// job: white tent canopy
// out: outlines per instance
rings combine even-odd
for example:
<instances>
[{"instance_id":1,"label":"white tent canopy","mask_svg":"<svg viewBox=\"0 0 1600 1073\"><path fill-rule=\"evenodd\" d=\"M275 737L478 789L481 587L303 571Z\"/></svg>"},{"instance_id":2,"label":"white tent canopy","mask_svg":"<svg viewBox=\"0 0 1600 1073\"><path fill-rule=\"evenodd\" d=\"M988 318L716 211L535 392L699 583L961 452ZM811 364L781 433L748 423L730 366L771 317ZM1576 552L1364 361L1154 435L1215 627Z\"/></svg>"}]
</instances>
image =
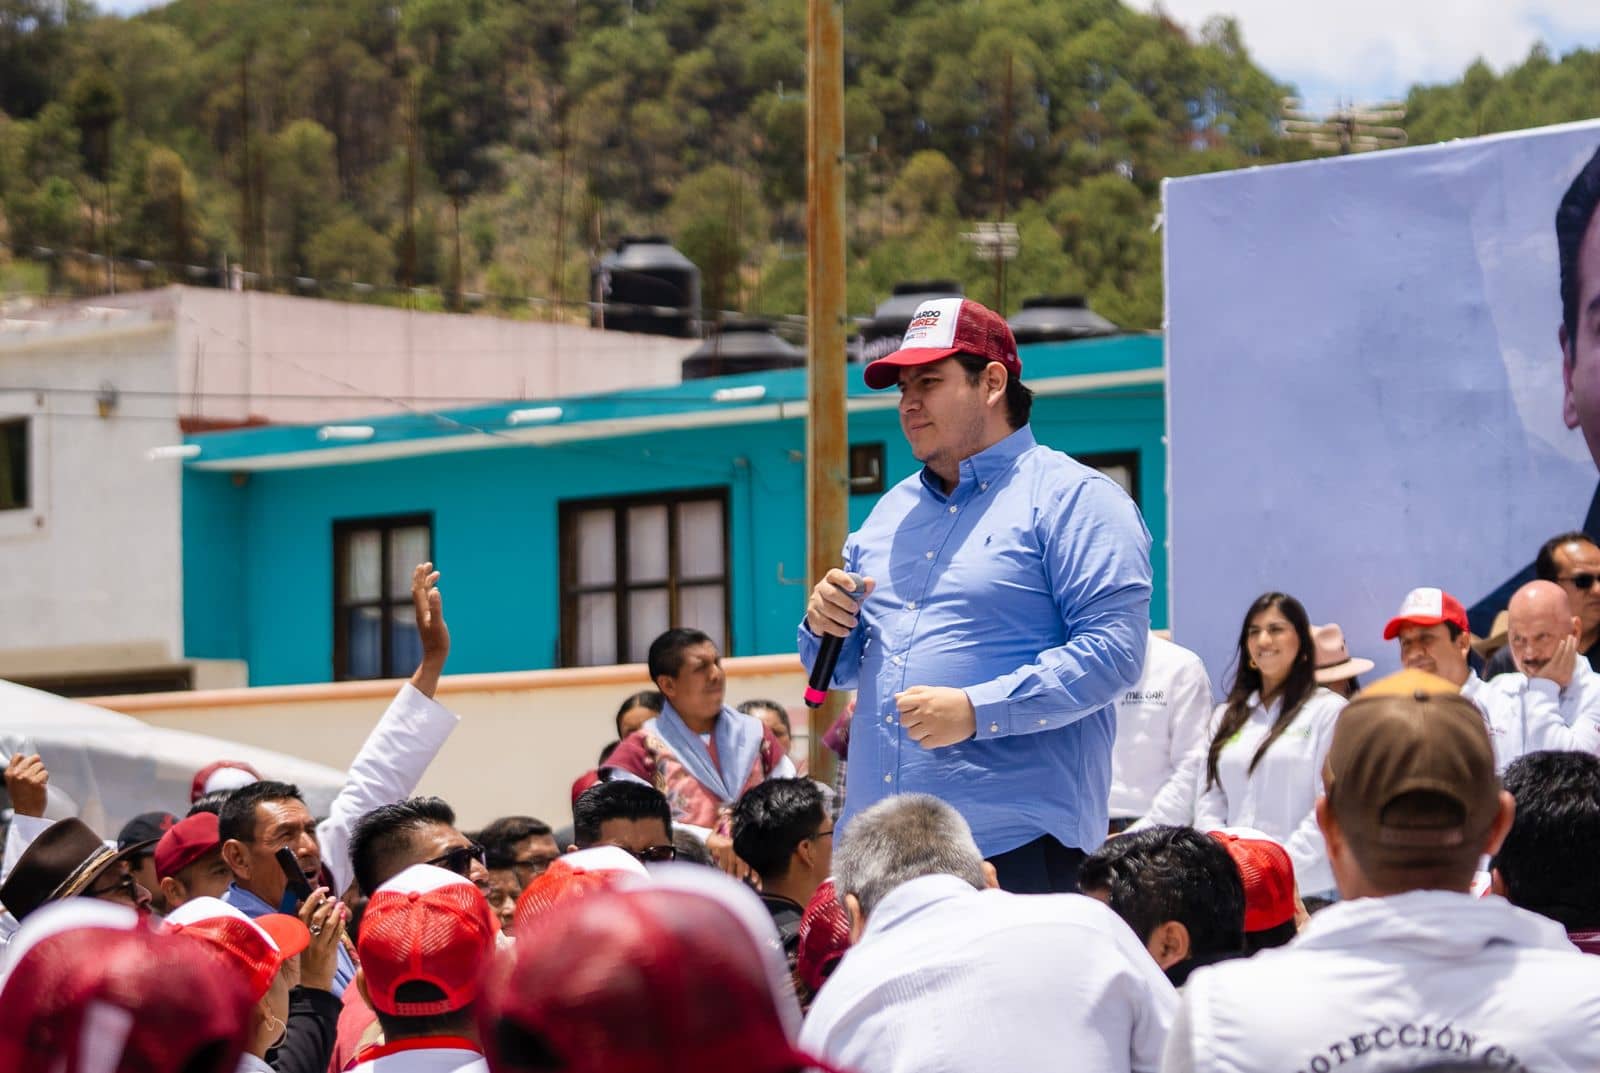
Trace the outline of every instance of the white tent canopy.
<instances>
[{"instance_id":1,"label":"white tent canopy","mask_svg":"<svg viewBox=\"0 0 1600 1073\"><path fill-rule=\"evenodd\" d=\"M155 727L133 717L0 680L0 745L6 761L16 752L39 753L50 773L51 800L50 817L77 815L103 837L114 838L125 822L142 812L162 809L181 816L188 810L191 782L198 769L221 759L247 762L266 778L297 784L313 814L323 816L347 778L342 771L281 753L198 734Z\"/></svg>"}]
</instances>

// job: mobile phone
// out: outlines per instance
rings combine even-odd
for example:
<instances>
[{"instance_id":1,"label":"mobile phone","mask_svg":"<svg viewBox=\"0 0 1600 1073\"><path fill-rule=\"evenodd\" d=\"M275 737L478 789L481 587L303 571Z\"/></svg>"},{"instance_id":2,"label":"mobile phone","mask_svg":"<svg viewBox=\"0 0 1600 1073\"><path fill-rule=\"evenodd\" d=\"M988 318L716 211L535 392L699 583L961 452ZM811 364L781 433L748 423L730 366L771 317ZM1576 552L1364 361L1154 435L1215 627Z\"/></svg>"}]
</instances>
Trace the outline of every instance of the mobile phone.
<instances>
[{"instance_id":1,"label":"mobile phone","mask_svg":"<svg viewBox=\"0 0 1600 1073\"><path fill-rule=\"evenodd\" d=\"M276 851L275 858L286 878L286 888L283 909L292 913L311 895L313 888L304 875L292 850L284 846Z\"/></svg>"}]
</instances>

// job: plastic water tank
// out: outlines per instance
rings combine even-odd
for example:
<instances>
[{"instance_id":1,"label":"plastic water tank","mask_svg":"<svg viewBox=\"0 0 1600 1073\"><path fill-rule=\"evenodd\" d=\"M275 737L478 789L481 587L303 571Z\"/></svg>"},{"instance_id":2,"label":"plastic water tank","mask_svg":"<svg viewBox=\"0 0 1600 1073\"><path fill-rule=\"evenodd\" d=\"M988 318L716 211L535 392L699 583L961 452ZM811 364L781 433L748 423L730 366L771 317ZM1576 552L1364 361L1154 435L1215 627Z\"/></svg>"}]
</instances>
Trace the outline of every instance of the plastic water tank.
<instances>
[{"instance_id":1,"label":"plastic water tank","mask_svg":"<svg viewBox=\"0 0 1600 1073\"><path fill-rule=\"evenodd\" d=\"M779 336L771 322L757 319L728 320L682 363L682 379L686 380L778 369L801 368L807 363L805 353Z\"/></svg>"},{"instance_id":2,"label":"plastic water tank","mask_svg":"<svg viewBox=\"0 0 1600 1073\"><path fill-rule=\"evenodd\" d=\"M663 236L624 237L615 250L606 253L591 274L591 297L594 302L603 304L603 308L591 308L590 325L615 330L688 338L698 337L701 294L701 271Z\"/></svg>"}]
</instances>

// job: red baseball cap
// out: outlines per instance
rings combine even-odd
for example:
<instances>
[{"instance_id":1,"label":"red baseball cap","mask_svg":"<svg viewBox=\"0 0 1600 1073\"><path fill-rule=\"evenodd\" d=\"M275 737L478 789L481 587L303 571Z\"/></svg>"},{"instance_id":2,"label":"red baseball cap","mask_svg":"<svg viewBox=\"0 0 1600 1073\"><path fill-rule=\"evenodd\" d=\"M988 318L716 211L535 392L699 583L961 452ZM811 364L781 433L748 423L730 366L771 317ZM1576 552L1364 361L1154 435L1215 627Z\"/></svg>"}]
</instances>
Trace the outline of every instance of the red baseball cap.
<instances>
[{"instance_id":1,"label":"red baseball cap","mask_svg":"<svg viewBox=\"0 0 1600 1073\"><path fill-rule=\"evenodd\" d=\"M934 362L962 353L1001 363L1013 377L1020 378L1022 367L1013 333L1003 317L973 300L953 297L933 300L923 304L912 318L897 350L868 364L864 371L864 379L869 388L880 389L892 386L897 382L900 369Z\"/></svg>"},{"instance_id":2,"label":"red baseball cap","mask_svg":"<svg viewBox=\"0 0 1600 1073\"><path fill-rule=\"evenodd\" d=\"M194 1073L233 1073L245 1046L254 1002L239 977L198 946L152 930L129 910L129 927L84 926L51 931L19 954L0 994L0 1069L77 1073L182 1069ZM27 923L54 925L53 919L78 908L70 902L41 909Z\"/></svg>"},{"instance_id":3,"label":"red baseball cap","mask_svg":"<svg viewBox=\"0 0 1600 1073\"><path fill-rule=\"evenodd\" d=\"M604 846L576 852L553 861L546 871L531 881L519 896L514 914L514 932L519 938L526 935L555 906L569 899L582 897L617 886L625 875L648 876L642 865L625 851L613 846Z\"/></svg>"},{"instance_id":4,"label":"red baseball cap","mask_svg":"<svg viewBox=\"0 0 1600 1073\"><path fill-rule=\"evenodd\" d=\"M235 789L259 781L261 777L258 771L249 764L241 761L219 760L199 770L192 779L190 799L191 805L207 793L219 790Z\"/></svg>"},{"instance_id":5,"label":"red baseball cap","mask_svg":"<svg viewBox=\"0 0 1600 1073\"><path fill-rule=\"evenodd\" d=\"M805 909L798 931L797 977L813 995L817 993L851 944L848 914L838 900L833 880L829 878L820 885Z\"/></svg>"},{"instance_id":6,"label":"red baseball cap","mask_svg":"<svg viewBox=\"0 0 1600 1073\"><path fill-rule=\"evenodd\" d=\"M252 919L236 908L215 898L203 897L190 900L167 915L165 925L173 934L202 941L221 954L236 968L243 971L243 977L255 1002L266 994L285 961L303 951L309 945L310 935L304 923L297 918L286 914L268 914Z\"/></svg>"},{"instance_id":7,"label":"red baseball cap","mask_svg":"<svg viewBox=\"0 0 1600 1073\"><path fill-rule=\"evenodd\" d=\"M1244 838L1227 831L1214 830L1208 834L1223 845L1233 859L1240 873L1245 893L1245 912L1244 929L1247 933L1262 931L1277 927L1293 919L1295 915L1295 876L1292 861L1284 848L1277 842L1263 838Z\"/></svg>"},{"instance_id":8,"label":"red baseball cap","mask_svg":"<svg viewBox=\"0 0 1600 1073\"><path fill-rule=\"evenodd\" d=\"M483 970L494 950L499 929L496 916L478 887L461 876L430 864L413 865L381 886L369 899L361 921L358 951L372 1005L378 1012L401 1016L430 1016L457 1011L476 999ZM425 1001L401 1001L396 994L404 984L427 983L441 992L441 998Z\"/></svg>"},{"instance_id":9,"label":"red baseball cap","mask_svg":"<svg viewBox=\"0 0 1600 1073\"><path fill-rule=\"evenodd\" d=\"M1444 623L1453 623L1463 631L1470 630L1464 606L1454 597L1438 588L1424 587L1411 590L1406 596L1399 610L1385 627L1383 634L1385 640L1393 640L1402 628L1409 625L1428 626Z\"/></svg>"},{"instance_id":10,"label":"red baseball cap","mask_svg":"<svg viewBox=\"0 0 1600 1073\"><path fill-rule=\"evenodd\" d=\"M553 909L537 944L517 943L513 957L495 966L476 1012L491 1068L502 1073L559 1067L571 1073L675 1073L686 1068L764 1073L816 1068L833 1073L833 1067L799 1051L786 1032L762 952L734 912L711 897L682 890L642 887L569 900Z\"/></svg>"},{"instance_id":11,"label":"red baseball cap","mask_svg":"<svg viewBox=\"0 0 1600 1073\"><path fill-rule=\"evenodd\" d=\"M219 821L217 814L202 812L185 818L167 830L156 844L153 855L154 867L158 878L168 878L220 846Z\"/></svg>"}]
</instances>

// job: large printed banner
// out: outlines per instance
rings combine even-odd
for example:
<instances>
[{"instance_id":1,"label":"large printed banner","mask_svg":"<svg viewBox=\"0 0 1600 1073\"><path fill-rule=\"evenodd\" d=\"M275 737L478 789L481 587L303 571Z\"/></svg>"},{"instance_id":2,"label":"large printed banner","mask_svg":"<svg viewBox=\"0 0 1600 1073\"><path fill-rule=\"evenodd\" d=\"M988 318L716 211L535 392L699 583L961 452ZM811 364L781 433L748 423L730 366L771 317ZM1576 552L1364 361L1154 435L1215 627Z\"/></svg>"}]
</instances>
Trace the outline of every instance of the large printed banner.
<instances>
[{"instance_id":1,"label":"large printed banner","mask_svg":"<svg viewBox=\"0 0 1600 1073\"><path fill-rule=\"evenodd\" d=\"M1353 655L1374 659L1380 674L1398 665L1397 647L1380 633L1408 589L1440 585L1472 609L1475 631L1482 633L1546 537L1594 525L1600 452L1600 398L1600 346L1577 350L1573 392L1565 385L1555 215L1566 189L1600 146L1600 121L1447 144L1176 180L1165 187L1171 609L1175 640L1200 652L1220 691L1227 685L1244 611L1261 592L1281 589L1302 599L1314 624L1338 622ZM1593 263L1600 266L1599 226L1589 229Z\"/></svg>"}]
</instances>

